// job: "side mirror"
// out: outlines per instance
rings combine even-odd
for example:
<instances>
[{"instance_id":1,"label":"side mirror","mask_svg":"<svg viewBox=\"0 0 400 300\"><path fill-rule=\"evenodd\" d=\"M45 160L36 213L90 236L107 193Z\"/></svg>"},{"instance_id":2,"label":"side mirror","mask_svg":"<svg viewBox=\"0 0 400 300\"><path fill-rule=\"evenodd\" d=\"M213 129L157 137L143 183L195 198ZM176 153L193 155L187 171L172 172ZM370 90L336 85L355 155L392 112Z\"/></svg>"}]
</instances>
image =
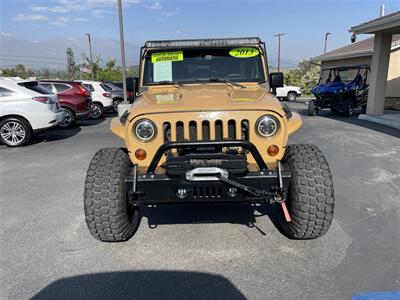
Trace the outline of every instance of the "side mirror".
<instances>
[{"instance_id":1,"label":"side mirror","mask_svg":"<svg viewBox=\"0 0 400 300\"><path fill-rule=\"evenodd\" d=\"M269 78L270 83L270 87L275 91L276 88L283 87L284 85L284 74L281 72L271 72Z\"/></svg>"},{"instance_id":2,"label":"side mirror","mask_svg":"<svg viewBox=\"0 0 400 300\"><path fill-rule=\"evenodd\" d=\"M137 94L139 89L139 77L134 77L134 96L135 98Z\"/></svg>"}]
</instances>

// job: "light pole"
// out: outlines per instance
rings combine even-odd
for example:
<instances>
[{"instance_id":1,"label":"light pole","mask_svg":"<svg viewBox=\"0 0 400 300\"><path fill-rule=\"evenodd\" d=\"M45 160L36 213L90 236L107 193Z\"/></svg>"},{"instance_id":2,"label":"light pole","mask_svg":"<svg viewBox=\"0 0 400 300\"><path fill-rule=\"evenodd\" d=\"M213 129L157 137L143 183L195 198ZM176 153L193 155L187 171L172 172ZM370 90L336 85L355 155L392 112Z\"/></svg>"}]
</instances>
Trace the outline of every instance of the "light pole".
<instances>
[{"instance_id":1,"label":"light pole","mask_svg":"<svg viewBox=\"0 0 400 300\"><path fill-rule=\"evenodd\" d=\"M121 61L122 66L122 70L123 88L124 100L123 102L125 105L128 104L127 97L126 75L125 56L124 39L123 24L122 5L122 1L118 0L118 9L119 21L120 41Z\"/></svg>"},{"instance_id":2,"label":"light pole","mask_svg":"<svg viewBox=\"0 0 400 300\"><path fill-rule=\"evenodd\" d=\"M280 34L275 34L274 37L278 37L278 73L280 70L280 59L281 43L281 36L283 36L287 34L285 33L278 33Z\"/></svg>"},{"instance_id":3,"label":"light pole","mask_svg":"<svg viewBox=\"0 0 400 300\"><path fill-rule=\"evenodd\" d=\"M324 49L324 53L326 53L327 45L328 36L332 34L329 32L328 31L325 35L325 42Z\"/></svg>"},{"instance_id":4,"label":"light pole","mask_svg":"<svg viewBox=\"0 0 400 300\"><path fill-rule=\"evenodd\" d=\"M90 57L91 73L91 77L92 81L94 77L93 70L94 72L93 67L93 61L92 52L91 41L91 37L89 33L84 34L87 36L88 36L89 48L90 53Z\"/></svg>"}]
</instances>

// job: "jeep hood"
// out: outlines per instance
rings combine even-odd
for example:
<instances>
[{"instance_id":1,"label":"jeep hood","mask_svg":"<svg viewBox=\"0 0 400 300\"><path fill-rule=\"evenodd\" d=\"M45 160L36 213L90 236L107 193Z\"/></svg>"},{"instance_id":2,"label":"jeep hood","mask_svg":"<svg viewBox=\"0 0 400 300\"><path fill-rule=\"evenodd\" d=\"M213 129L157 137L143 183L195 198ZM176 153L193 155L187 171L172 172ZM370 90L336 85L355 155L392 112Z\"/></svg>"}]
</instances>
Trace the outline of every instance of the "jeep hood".
<instances>
[{"instance_id":1,"label":"jeep hood","mask_svg":"<svg viewBox=\"0 0 400 300\"><path fill-rule=\"evenodd\" d=\"M182 111L205 111L248 110L271 110L283 115L282 105L268 90L258 85L249 85L245 88L227 86L226 84L211 84L202 84L184 85L183 87L173 86L163 86L151 87L145 92L135 99L132 108L133 113L130 119L135 116L150 113L164 113Z\"/></svg>"}]
</instances>

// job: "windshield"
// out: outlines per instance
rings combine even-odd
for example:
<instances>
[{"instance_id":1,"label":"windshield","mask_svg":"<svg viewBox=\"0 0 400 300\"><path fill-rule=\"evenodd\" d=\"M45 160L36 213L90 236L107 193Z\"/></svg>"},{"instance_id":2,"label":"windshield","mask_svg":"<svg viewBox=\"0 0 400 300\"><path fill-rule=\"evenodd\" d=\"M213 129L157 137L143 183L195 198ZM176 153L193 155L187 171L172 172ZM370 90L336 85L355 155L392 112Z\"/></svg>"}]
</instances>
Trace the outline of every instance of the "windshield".
<instances>
[{"instance_id":1,"label":"windshield","mask_svg":"<svg viewBox=\"0 0 400 300\"><path fill-rule=\"evenodd\" d=\"M216 82L216 78L236 82L265 82L265 77L261 57L259 50L255 48L241 48L234 48L200 49L149 51L146 55L145 60L143 85L149 85L161 82L190 83L197 83L203 81L211 81Z\"/></svg>"},{"instance_id":2,"label":"windshield","mask_svg":"<svg viewBox=\"0 0 400 300\"><path fill-rule=\"evenodd\" d=\"M351 68L347 69L343 69L339 70L335 69L326 69L322 71L320 79L320 83L324 84L333 83L343 82L346 83L350 82L354 80L358 74L360 74L365 77L366 72L366 68L360 68L360 70L357 68Z\"/></svg>"}]
</instances>

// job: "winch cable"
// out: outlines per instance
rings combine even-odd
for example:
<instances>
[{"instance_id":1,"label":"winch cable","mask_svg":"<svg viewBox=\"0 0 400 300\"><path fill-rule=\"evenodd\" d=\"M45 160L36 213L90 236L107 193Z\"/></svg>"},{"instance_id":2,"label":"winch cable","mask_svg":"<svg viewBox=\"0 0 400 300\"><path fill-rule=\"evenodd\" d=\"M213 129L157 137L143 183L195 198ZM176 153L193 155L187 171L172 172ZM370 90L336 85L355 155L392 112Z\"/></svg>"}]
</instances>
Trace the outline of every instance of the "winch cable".
<instances>
[{"instance_id":1,"label":"winch cable","mask_svg":"<svg viewBox=\"0 0 400 300\"><path fill-rule=\"evenodd\" d=\"M273 198L275 202L279 202L283 199L278 193L274 192L268 192L264 190L252 187L245 185L233 180L222 176L218 176L220 180L221 181L227 183L227 184L245 191L256 197L260 197L264 196L268 198Z\"/></svg>"},{"instance_id":2,"label":"winch cable","mask_svg":"<svg viewBox=\"0 0 400 300\"><path fill-rule=\"evenodd\" d=\"M281 204L281 205L286 222L291 222L291 218L289 212L285 203L285 199L278 193L274 192L268 192L264 190L252 187L247 186L240 183L231 179L223 177L224 176L218 176L220 180L221 181L227 183L227 184L245 191L249 193L254 196L258 197L273 198L274 201Z\"/></svg>"},{"instance_id":3,"label":"winch cable","mask_svg":"<svg viewBox=\"0 0 400 300\"><path fill-rule=\"evenodd\" d=\"M281 201L277 203L280 203L284 214L285 219L287 222L291 222L291 217L287 208L285 201L286 196L284 192L282 177L282 174L281 163L278 159L277 163L278 167L279 186L281 192L284 193L284 197L282 197L282 201Z\"/></svg>"}]
</instances>

